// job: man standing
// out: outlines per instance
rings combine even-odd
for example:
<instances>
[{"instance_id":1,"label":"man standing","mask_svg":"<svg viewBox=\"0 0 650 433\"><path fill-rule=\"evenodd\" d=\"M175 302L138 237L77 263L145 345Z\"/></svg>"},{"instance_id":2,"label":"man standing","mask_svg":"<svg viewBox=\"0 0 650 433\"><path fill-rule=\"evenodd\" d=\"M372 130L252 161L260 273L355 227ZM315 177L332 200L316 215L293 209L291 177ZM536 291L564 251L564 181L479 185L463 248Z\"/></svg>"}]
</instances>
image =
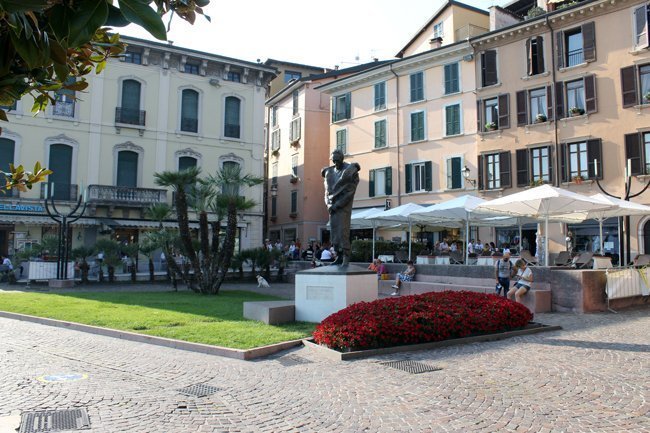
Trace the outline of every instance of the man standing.
<instances>
[{"instance_id":1,"label":"man standing","mask_svg":"<svg viewBox=\"0 0 650 433\"><path fill-rule=\"evenodd\" d=\"M325 193L325 201L330 217L331 242L336 252L336 259L333 264L347 266L349 262L351 246L350 239L350 223L353 200L359 181L359 175L360 167L358 163L345 163L343 153L337 148L331 155L331 159L334 165L323 169L321 173L324 179Z\"/></svg>"},{"instance_id":2,"label":"man standing","mask_svg":"<svg viewBox=\"0 0 650 433\"><path fill-rule=\"evenodd\" d=\"M502 258L497 261L495 265L495 275L497 283L497 287L501 288L495 291L498 296L503 290L503 296L507 297L510 286L510 280L512 276L512 265L510 259L510 252L505 252Z\"/></svg>"}]
</instances>

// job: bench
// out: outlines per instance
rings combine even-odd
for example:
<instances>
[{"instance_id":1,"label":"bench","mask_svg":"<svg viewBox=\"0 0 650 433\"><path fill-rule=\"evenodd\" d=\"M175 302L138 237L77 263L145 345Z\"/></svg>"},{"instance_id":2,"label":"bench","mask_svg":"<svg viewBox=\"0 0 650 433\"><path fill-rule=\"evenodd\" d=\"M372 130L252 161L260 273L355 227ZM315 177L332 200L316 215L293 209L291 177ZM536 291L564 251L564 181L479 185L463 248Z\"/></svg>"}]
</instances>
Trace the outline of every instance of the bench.
<instances>
[{"instance_id":1,"label":"bench","mask_svg":"<svg viewBox=\"0 0 650 433\"><path fill-rule=\"evenodd\" d=\"M259 301L257 302L243 302L243 314L244 318L263 322L263 323L272 325L284 323L295 322L295 301Z\"/></svg>"},{"instance_id":2,"label":"bench","mask_svg":"<svg viewBox=\"0 0 650 433\"><path fill-rule=\"evenodd\" d=\"M416 274L414 281L408 282L402 282L400 293L402 295L412 295L432 292L453 291L469 291L487 294L494 294L496 282L494 278L453 277L441 275L434 275ZM551 291L547 283L535 283L534 281L532 288L523 298L523 303L532 313L542 313L551 311ZM378 292L379 297L388 296L395 290L391 287L394 283L395 279L395 275L391 274L389 279L379 281Z\"/></svg>"}]
</instances>

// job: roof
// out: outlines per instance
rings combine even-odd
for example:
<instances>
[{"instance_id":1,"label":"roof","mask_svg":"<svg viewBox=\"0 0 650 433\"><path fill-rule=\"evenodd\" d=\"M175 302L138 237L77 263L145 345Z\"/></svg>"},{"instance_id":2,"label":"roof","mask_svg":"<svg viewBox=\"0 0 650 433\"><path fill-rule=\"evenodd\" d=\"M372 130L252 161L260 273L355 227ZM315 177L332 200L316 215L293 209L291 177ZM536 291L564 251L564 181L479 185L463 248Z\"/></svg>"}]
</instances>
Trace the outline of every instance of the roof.
<instances>
[{"instance_id":1,"label":"roof","mask_svg":"<svg viewBox=\"0 0 650 433\"><path fill-rule=\"evenodd\" d=\"M323 67L308 65L292 62L286 61L269 58L263 63L269 66L274 67L274 65L285 65L294 67L299 68L316 70L321 71L327 71L328 69Z\"/></svg>"},{"instance_id":2,"label":"roof","mask_svg":"<svg viewBox=\"0 0 650 433\"><path fill-rule=\"evenodd\" d=\"M479 8L465 4L455 0L448 0L426 23L411 39L395 56L399 58L402 58L406 50L430 25L432 23L450 6L456 6L470 10L479 13L486 15L489 15L489 12Z\"/></svg>"},{"instance_id":3,"label":"roof","mask_svg":"<svg viewBox=\"0 0 650 433\"><path fill-rule=\"evenodd\" d=\"M519 17L524 17L529 10L533 7L537 6L537 0L514 0L503 6L503 10L504 9L513 14Z\"/></svg>"}]
</instances>

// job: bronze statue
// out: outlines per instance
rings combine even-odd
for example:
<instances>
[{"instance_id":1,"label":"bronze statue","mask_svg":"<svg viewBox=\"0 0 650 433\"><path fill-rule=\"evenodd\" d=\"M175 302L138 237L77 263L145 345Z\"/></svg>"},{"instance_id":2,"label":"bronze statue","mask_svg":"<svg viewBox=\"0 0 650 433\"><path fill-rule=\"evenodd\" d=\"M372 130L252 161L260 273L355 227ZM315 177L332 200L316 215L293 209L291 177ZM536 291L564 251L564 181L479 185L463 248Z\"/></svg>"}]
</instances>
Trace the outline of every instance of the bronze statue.
<instances>
[{"instance_id":1,"label":"bronze statue","mask_svg":"<svg viewBox=\"0 0 650 433\"><path fill-rule=\"evenodd\" d=\"M331 159L334 165L323 169L321 173L324 179L325 193L325 200L330 217L330 223L331 241L337 255L336 259L333 264L347 266L349 262L351 249L350 234L351 215L354 196L359 182L360 165L356 163L345 163L343 153L337 148L331 155Z\"/></svg>"}]
</instances>

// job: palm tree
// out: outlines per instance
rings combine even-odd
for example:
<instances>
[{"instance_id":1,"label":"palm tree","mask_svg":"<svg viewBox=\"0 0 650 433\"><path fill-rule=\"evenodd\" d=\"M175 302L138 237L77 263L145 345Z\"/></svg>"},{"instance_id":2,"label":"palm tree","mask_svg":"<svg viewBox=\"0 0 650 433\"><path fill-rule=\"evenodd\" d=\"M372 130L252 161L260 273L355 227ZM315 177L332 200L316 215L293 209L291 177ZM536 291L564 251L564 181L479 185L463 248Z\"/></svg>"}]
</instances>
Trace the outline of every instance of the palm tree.
<instances>
[{"instance_id":1,"label":"palm tree","mask_svg":"<svg viewBox=\"0 0 650 433\"><path fill-rule=\"evenodd\" d=\"M87 247L81 246L76 248L71 251L72 255L75 259L81 259L81 264L80 262L79 268L81 272L81 282L84 284L89 282L88 277L89 266L86 259L94 254L93 249Z\"/></svg>"},{"instance_id":2,"label":"palm tree","mask_svg":"<svg viewBox=\"0 0 650 433\"><path fill-rule=\"evenodd\" d=\"M96 242L95 247L95 253L104 252L104 263L107 265L108 269L109 282L114 282L115 270L115 266L118 266L121 262L121 258L119 254L120 247L119 243L113 240L109 239L101 239Z\"/></svg>"},{"instance_id":3,"label":"palm tree","mask_svg":"<svg viewBox=\"0 0 650 433\"><path fill-rule=\"evenodd\" d=\"M145 211L145 216L150 219L159 222L159 228L163 229L163 221L167 220L172 214L172 208L166 203L156 203L149 206Z\"/></svg>"}]
</instances>

